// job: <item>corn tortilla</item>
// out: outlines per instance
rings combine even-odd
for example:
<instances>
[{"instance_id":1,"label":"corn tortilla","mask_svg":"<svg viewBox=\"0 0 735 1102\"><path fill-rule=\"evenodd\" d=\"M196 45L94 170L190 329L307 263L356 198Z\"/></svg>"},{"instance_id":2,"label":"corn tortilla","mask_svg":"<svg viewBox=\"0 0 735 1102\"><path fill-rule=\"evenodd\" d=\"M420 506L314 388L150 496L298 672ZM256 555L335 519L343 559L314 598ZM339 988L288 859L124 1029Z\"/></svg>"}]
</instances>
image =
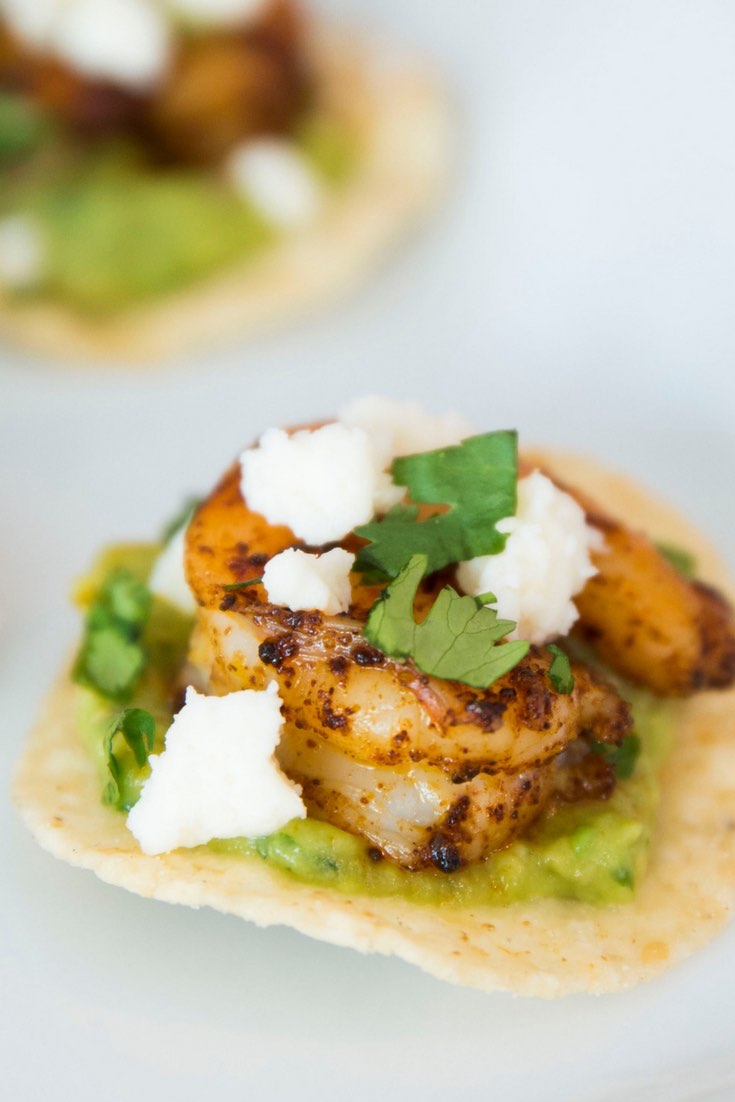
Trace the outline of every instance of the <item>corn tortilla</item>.
<instances>
[{"instance_id":1,"label":"corn tortilla","mask_svg":"<svg viewBox=\"0 0 735 1102\"><path fill-rule=\"evenodd\" d=\"M387 56L383 45L359 41L347 33L320 31L313 43L314 67L320 78L320 100L332 116L342 119L357 134L361 153L353 177L328 200L315 223L302 231L288 234L253 258L183 290L100 320L88 319L58 303L34 301L22 304L0 293L0 336L35 352L67 360L149 362L195 351L200 345L238 335L249 335L306 314L323 302L352 289L439 199L447 179L450 124L448 105L431 69L400 53Z\"/></svg>"},{"instance_id":2,"label":"corn tortilla","mask_svg":"<svg viewBox=\"0 0 735 1102\"><path fill-rule=\"evenodd\" d=\"M299 882L260 861L211 852L205 847L154 857L143 856L125 825L124 816L101 805L99 778L73 727L73 688L65 678L51 697L21 759L13 793L22 816L43 848L75 865L90 868L104 880L147 897L232 913L261 925L285 924L315 938L359 950L395 955L442 979L476 988L551 998L573 992L612 993L653 977L710 940L724 924L735 906L735 691L705 693L681 704L673 750L662 771L662 794L648 871L632 903L601 906L549 899L496 907L431 907L393 898L349 896ZM733 586L711 548L689 523L628 480L574 457L543 454L542 461L556 474L596 496L606 509L656 538L670 541L696 554L701 576L732 596Z\"/></svg>"}]
</instances>

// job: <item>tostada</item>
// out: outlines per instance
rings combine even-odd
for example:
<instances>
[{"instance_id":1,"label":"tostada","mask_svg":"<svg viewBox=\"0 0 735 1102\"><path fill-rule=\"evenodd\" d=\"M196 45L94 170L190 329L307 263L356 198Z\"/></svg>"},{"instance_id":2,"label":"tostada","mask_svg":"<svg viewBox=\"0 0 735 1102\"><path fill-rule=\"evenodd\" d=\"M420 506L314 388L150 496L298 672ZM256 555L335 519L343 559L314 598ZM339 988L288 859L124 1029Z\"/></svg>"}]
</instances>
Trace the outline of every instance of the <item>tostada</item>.
<instances>
[{"instance_id":1,"label":"tostada","mask_svg":"<svg viewBox=\"0 0 735 1102\"><path fill-rule=\"evenodd\" d=\"M161 543L108 548L77 589L86 616L82 643L24 751L15 783L16 804L43 847L141 895L236 913L261 925L281 923L339 945L400 956L451 982L547 997L577 991L608 992L648 979L715 935L735 906L735 620L727 595L733 586L708 544L689 524L639 486L585 459L519 450L513 431L476 432L460 418L382 399L362 399L328 424L265 432Z\"/></svg>"}]
</instances>

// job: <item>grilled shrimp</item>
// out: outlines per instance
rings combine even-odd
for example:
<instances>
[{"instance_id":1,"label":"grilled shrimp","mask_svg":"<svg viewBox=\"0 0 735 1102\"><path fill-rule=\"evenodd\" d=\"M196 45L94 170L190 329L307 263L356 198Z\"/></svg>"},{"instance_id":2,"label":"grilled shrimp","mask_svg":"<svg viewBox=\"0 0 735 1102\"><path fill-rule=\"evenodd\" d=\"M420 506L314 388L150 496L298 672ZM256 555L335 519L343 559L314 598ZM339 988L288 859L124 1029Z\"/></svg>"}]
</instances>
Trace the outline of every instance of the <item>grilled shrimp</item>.
<instances>
[{"instance_id":1,"label":"grilled shrimp","mask_svg":"<svg viewBox=\"0 0 735 1102\"><path fill-rule=\"evenodd\" d=\"M140 110L141 96L107 81L82 75L51 54L37 52L15 37L0 22L0 90L21 94L56 118L63 120L76 132L92 138L134 125Z\"/></svg>"},{"instance_id":2,"label":"grilled shrimp","mask_svg":"<svg viewBox=\"0 0 735 1102\"><path fill-rule=\"evenodd\" d=\"M610 668L662 696L687 696L699 690L729 687L735 680L735 612L719 592L701 582L687 579L673 567L644 533L630 529L609 515L586 495L554 479L560 487L573 496L586 511L588 523L603 533L604 548L591 554L597 572L575 599L580 617L574 633L592 646Z\"/></svg>"},{"instance_id":3,"label":"grilled shrimp","mask_svg":"<svg viewBox=\"0 0 735 1102\"><path fill-rule=\"evenodd\" d=\"M218 161L238 142L259 134L285 133L292 129L310 101L313 84L306 55L306 28L297 4L290 0L269 0L255 21L236 27L178 36L171 67L151 89L129 90L110 80L89 77L52 54L31 49L0 24L0 89L20 92L81 135L92 138L126 132L147 143L156 159L209 164Z\"/></svg>"},{"instance_id":4,"label":"grilled shrimp","mask_svg":"<svg viewBox=\"0 0 735 1102\"><path fill-rule=\"evenodd\" d=\"M219 694L278 681L285 724L278 757L288 773L302 784L309 812L361 835L409 868L432 865L448 871L501 847L522 831L551 799L575 789L604 794L614 782L597 757L587 769L588 739L618 744L631 728L629 708L613 689L584 666L575 665L575 687L570 695L555 694L548 679L549 657L536 649L487 691L422 674L409 662L395 661L368 645L361 632L365 616L377 593L375 587L355 585L350 613L338 616L292 611L269 603L258 584L232 591L225 586L259 578L269 557L298 542L289 528L272 526L248 508L240 495L239 468L234 467L196 514L187 533L187 577L201 607L190 653L190 673L203 689Z\"/></svg>"},{"instance_id":5,"label":"grilled shrimp","mask_svg":"<svg viewBox=\"0 0 735 1102\"><path fill-rule=\"evenodd\" d=\"M262 133L284 133L291 129L307 104L311 89L311 80L305 59L305 30L297 7L289 0L271 0L255 25L236 31L231 28L185 39L179 45L170 74L150 98L143 120L144 129L153 135L156 147L178 161L209 163L217 162L238 142Z\"/></svg>"}]
</instances>

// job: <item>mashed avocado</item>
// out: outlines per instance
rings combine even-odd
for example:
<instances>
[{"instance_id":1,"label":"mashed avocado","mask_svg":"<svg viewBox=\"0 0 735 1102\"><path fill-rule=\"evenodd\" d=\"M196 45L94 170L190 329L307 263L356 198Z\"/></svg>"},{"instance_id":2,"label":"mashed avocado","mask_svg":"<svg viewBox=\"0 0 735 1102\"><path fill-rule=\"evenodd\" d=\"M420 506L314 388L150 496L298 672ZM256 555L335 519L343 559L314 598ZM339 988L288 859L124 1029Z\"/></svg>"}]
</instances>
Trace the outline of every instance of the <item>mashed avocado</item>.
<instances>
[{"instance_id":1,"label":"mashed avocado","mask_svg":"<svg viewBox=\"0 0 735 1102\"><path fill-rule=\"evenodd\" d=\"M632 777L619 781L612 798L571 804L539 819L528 834L484 862L450 874L429 870L410 872L385 859L374 860L375 853L366 842L327 823L310 819L294 821L273 835L253 841L241 839L209 843L217 851L247 855L256 854L296 878L349 893L403 896L419 903L451 903L461 905L502 904L534 898L553 897L600 904L630 901L645 868L658 799L657 769L666 752L671 721L671 706L637 691L632 695L635 729L642 747Z\"/></svg>"},{"instance_id":2,"label":"mashed avocado","mask_svg":"<svg viewBox=\"0 0 735 1102\"><path fill-rule=\"evenodd\" d=\"M40 165L27 177L25 173L2 202L3 212L32 216L45 242L45 268L43 281L33 293L50 297L90 316L104 316L159 295L176 291L233 263L257 254L275 235L259 215L216 178L188 171L153 169L138 162L128 151L110 149L89 154L45 173Z\"/></svg>"},{"instance_id":3,"label":"mashed avocado","mask_svg":"<svg viewBox=\"0 0 735 1102\"><path fill-rule=\"evenodd\" d=\"M419 903L473 905L498 904L543 897L574 899L599 904L630 901L645 869L658 799L657 771L667 751L674 706L637 690L629 692L640 750L632 775L619 780L612 798L569 804L539 818L528 834L484 862L449 874L431 870L408 872L381 856L365 841L327 823L312 819L295 820L268 837L212 841L209 848L236 856L257 857L297 879L348 893L403 896ZM156 752L160 752L173 709L173 678L184 659L191 622L156 597L142 639L149 659L130 703L152 713L156 721ZM82 736L100 766L101 792L109 774L107 736L119 708L89 687L79 687L78 720ZM159 545L125 545L107 551L75 591L78 602L88 607L109 572L123 567L140 580L146 579ZM123 812L134 804L150 768L138 765L130 748L123 745L115 749L120 797L116 805Z\"/></svg>"},{"instance_id":4,"label":"mashed avocado","mask_svg":"<svg viewBox=\"0 0 735 1102\"><path fill-rule=\"evenodd\" d=\"M42 124L22 102L5 95L0 101L0 216L19 213L31 216L39 228L46 248L44 281L31 293L49 297L87 315L103 317L146 300L179 290L234 264L256 256L278 237L274 228L215 172L152 165L143 161L131 146L106 141L86 150L68 148L52 137L45 143ZM307 121L293 140L328 186L337 188L350 176L356 153L351 135L332 121L316 116ZM35 154L29 159L17 161L26 151Z\"/></svg>"},{"instance_id":5,"label":"mashed avocado","mask_svg":"<svg viewBox=\"0 0 735 1102\"><path fill-rule=\"evenodd\" d=\"M155 720L156 732L155 753L163 749L165 732L170 725L174 708L175 679L186 655L193 622L164 600L154 598L140 640L148 660L134 688L134 699L125 702L150 713ZM127 811L134 805L150 772L149 765L139 766L130 747L119 737L109 746L109 732L121 710L120 705L86 684L78 687L77 722L84 742L97 764L101 780L101 792L105 792L110 775L109 754L113 751L118 771L116 778L119 793L113 803L119 810ZM93 603L108 578L123 569L140 582L146 582L161 544L123 544L112 547L101 554L91 570L77 585L74 592L75 602L87 610L88 624Z\"/></svg>"}]
</instances>

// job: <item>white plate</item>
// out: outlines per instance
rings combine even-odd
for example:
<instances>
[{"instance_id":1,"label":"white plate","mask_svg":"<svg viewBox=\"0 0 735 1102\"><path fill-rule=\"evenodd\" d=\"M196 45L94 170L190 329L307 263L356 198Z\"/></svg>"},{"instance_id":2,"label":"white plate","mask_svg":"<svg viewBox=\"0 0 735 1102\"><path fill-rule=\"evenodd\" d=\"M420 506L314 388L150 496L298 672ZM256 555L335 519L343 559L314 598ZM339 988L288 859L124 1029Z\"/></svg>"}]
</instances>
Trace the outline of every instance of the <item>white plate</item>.
<instances>
[{"instance_id":1,"label":"white plate","mask_svg":"<svg viewBox=\"0 0 735 1102\"><path fill-rule=\"evenodd\" d=\"M282 335L173 369L141 374L60 371L7 352L0 368L0 688L2 695L2 792L41 696L73 640L77 625L65 602L70 580L103 541L152 534L188 491L205 490L238 449L264 426L324 415L364 390L422 397L435 408L454 405L484 427L518 424L525 438L593 453L628 470L687 511L735 562L732 482L735 338L732 316L735 75L731 58L735 10L713 0L590 4L585 0L521 0L457 5L446 0L361 3L339 5L432 50L448 73L458 116L457 178L449 203L433 224L374 283L333 313ZM146 902L55 861L36 848L3 796L0 1051L3 1096L12 1099L246 1099L502 1098L507 1102L734 1098L735 928L662 980L621 996L542 1003L451 988L398 961L358 956L278 929L260 931L228 917Z\"/></svg>"}]
</instances>

